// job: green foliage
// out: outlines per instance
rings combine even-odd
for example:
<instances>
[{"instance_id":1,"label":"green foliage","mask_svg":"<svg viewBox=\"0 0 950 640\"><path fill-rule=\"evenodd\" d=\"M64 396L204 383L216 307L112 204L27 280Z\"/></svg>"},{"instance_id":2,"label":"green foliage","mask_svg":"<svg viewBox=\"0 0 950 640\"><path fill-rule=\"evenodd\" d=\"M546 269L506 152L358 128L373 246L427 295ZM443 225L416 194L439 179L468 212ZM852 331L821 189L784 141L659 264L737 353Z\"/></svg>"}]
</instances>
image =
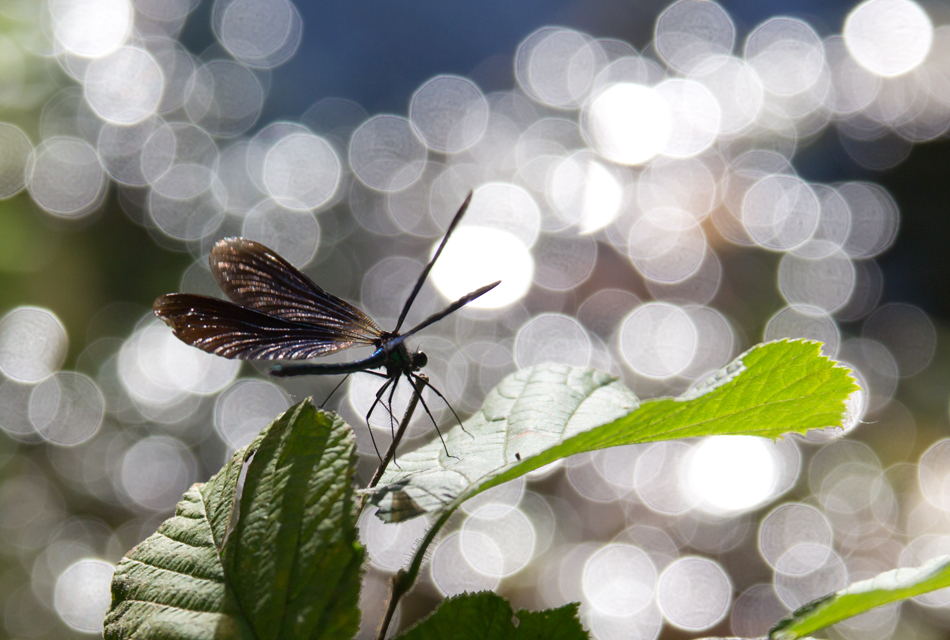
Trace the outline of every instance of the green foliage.
<instances>
[{"instance_id":1,"label":"green foliage","mask_svg":"<svg viewBox=\"0 0 950 640\"><path fill-rule=\"evenodd\" d=\"M194 485L183 497L174 516L161 525L157 532L135 548L120 562L113 580L113 605L106 618L104 636L107 640L130 638L352 638L359 626L358 596L364 552L356 542L357 507L351 483L356 459L353 432L339 417L317 411L307 400L293 407L264 430L252 444L236 453L221 471L204 484Z\"/></svg>"},{"instance_id":2,"label":"green foliage","mask_svg":"<svg viewBox=\"0 0 950 640\"><path fill-rule=\"evenodd\" d=\"M357 541L358 505L352 483L356 461L353 432L338 416L317 411L306 399L278 418L207 483L195 485L183 496L175 515L120 562L113 581L113 605L105 620L105 639L178 638L352 638L359 627L358 595L364 554ZM482 410L464 425L445 434L446 448L439 440L399 458L400 470L386 472L383 486L366 492L391 520L433 511L439 515L409 564L394 583L395 600L413 586L429 544L457 506L479 492L571 454L620 445L703 435L743 434L775 438L786 432L838 426L847 418L847 401L857 388L848 371L821 356L817 342L783 341L758 346L685 395L641 402L616 378L595 370L557 365L539 366L510 375L491 392ZM577 618L577 604L542 612L512 611L510 604L495 594L484 593L450 598L432 616L404 634L403 638L587 638Z\"/></svg>"},{"instance_id":3,"label":"green foliage","mask_svg":"<svg viewBox=\"0 0 950 640\"><path fill-rule=\"evenodd\" d=\"M845 589L825 596L803 606L778 623L769 633L769 640L796 640L805 637L809 633L822 629L842 620L859 615L873 608L950 586L950 556L943 556L934 559L917 568L904 568L885 572L873 578L855 583Z\"/></svg>"},{"instance_id":4,"label":"green foliage","mask_svg":"<svg viewBox=\"0 0 950 640\"><path fill-rule=\"evenodd\" d=\"M809 429L840 426L846 416L847 400L858 388L849 371L820 354L819 342L782 340L754 347L697 387L679 397L640 401L617 378L596 370L559 365L539 365L508 376L488 396L481 410L465 423L465 430L457 426L445 435L445 446L438 440L399 458L399 469L388 469L378 486L368 491L383 520L400 521L425 513L449 509L487 489L569 455L615 446L709 435L747 435L777 438L788 432L804 433Z\"/></svg>"},{"instance_id":5,"label":"green foliage","mask_svg":"<svg viewBox=\"0 0 950 640\"><path fill-rule=\"evenodd\" d=\"M587 640L589 636L577 619L578 604L569 604L555 609L539 612L521 610L514 612L507 600L491 592L481 592L474 594L464 594L445 600L433 614L398 637L399 640L481 640L489 637L495 640Z\"/></svg>"}]
</instances>

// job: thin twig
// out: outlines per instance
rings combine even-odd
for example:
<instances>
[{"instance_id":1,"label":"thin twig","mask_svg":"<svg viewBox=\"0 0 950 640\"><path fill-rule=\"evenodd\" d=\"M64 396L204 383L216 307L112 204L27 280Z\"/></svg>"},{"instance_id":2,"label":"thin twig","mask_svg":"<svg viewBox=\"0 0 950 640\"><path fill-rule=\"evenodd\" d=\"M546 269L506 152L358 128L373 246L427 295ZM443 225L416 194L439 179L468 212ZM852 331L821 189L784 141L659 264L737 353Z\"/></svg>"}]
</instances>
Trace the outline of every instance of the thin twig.
<instances>
[{"instance_id":1,"label":"thin twig","mask_svg":"<svg viewBox=\"0 0 950 640\"><path fill-rule=\"evenodd\" d=\"M421 397L422 392L429 380L420 373L413 382L414 392L398 429L394 435L393 440L368 486L375 487L379 482L390 462L394 459L396 450L407 428ZM400 570L392 579L392 589L387 607L386 614L379 629L378 640L384 640L399 600L411 586L411 581L407 588L400 584L403 571Z\"/></svg>"},{"instance_id":2,"label":"thin twig","mask_svg":"<svg viewBox=\"0 0 950 640\"><path fill-rule=\"evenodd\" d=\"M392 591L389 596L389 601L386 606L386 613L380 626L377 640L385 640L387 630L401 598L412 590L415 585L427 551L439 532L455 511L459 504L453 504L443 512L426 533L407 568L398 570L392 579ZM409 409L406 413L393 444L386 453L386 461L395 450L395 446L409 422L409 418L417 403L422 398L422 390L429 384L429 379L419 374L413 382L415 389ZM382 465L376 472L376 476L370 486L374 486L382 475Z\"/></svg>"},{"instance_id":3,"label":"thin twig","mask_svg":"<svg viewBox=\"0 0 950 640\"><path fill-rule=\"evenodd\" d=\"M399 570L392 578L392 589L385 616L377 636L377 640L384 640L389 625L401 597L412 589L417 579L428 549L440 530L454 513L458 503L443 512L437 520L427 532L416 551L408 568Z\"/></svg>"}]
</instances>

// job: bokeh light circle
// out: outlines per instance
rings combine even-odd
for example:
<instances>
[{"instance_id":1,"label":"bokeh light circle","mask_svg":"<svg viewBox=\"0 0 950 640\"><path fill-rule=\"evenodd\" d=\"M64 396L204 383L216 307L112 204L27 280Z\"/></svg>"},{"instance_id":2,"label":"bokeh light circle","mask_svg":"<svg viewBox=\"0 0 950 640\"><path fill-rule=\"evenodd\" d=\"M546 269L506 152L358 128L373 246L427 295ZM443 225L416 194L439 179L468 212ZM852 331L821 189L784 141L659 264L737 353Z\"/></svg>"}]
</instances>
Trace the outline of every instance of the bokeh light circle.
<instances>
[{"instance_id":1,"label":"bokeh light circle","mask_svg":"<svg viewBox=\"0 0 950 640\"><path fill-rule=\"evenodd\" d=\"M454 232L430 275L431 281L446 298L453 300L497 280L501 280L501 285L466 306L474 308L496 308L506 306L520 299L529 291L534 275L534 262L529 251L519 239L507 231L492 228L462 226Z\"/></svg>"},{"instance_id":2,"label":"bokeh light circle","mask_svg":"<svg viewBox=\"0 0 950 640\"><path fill-rule=\"evenodd\" d=\"M68 343L65 327L58 317L48 310L36 307L20 307L10 311L0 319L0 370L11 379L23 382L36 382L44 379L59 369L65 359Z\"/></svg>"},{"instance_id":3,"label":"bokeh light circle","mask_svg":"<svg viewBox=\"0 0 950 640\"><path fill-rule=\"evenodd\" d=\"M698 270L706 253L706 237L701 227L689 213L676 209L659 209L646 216L641 217L631 228L628 241L628 253L633 264L645 277L659 282L672 283L683 281Z\"/></svg>"},{"instance_id":4,"label":"bokeh light circle","mask_svg":"<svg viewBox=\"0 0 950 640\"><path fill-rule=\"evenodd\" d=\"M532 248L542 228L542 211L532 195L523 187L510 183L492 182L481 185L476 189L461 228L470 227L486 227L505 231L514 235L525 247ZM442 227L446 227L462 201L461 196L446 213L447 215L438 219Z\"/></svg>"},{"instance_id":5,"label":"bokeh light circle","mask_svg":"<svg viewBox=\"0 0 950 640\"><path fill-rule=\"evenodd\" d=\"M389 115L380 115L369 119L354 132L350 141L349 152L350 165L358 179L369 187L383 192L396 191L406 188L421 177L426 164L426 148L416 135L409 121L401 117Z\"/></svg>"},{"instance_id":6,"label":"bokeh light circle","mask_svg":"<svg viewBox=\"0 0 950 640\"><path fill-rule=\"evenodd\" d=\"M721 187L709 166L698 158L653 161L639 177L637 188L637 203L650 218L654 217L653 212L661 210L677 210L688 213L695 221L703 220L717 203ZM660 214L661 218L667 216Z\"/></svg>"},{"instance_id":7,"label":"bokeh light circle","mask_svg":"<svg viewBox=\"0 0 950 640\"><path fill-rule=\"evenodd\" d=\"M804 181L794 176L782 175L772 175L764 178L757 182L746 192L742 205L742 217L744 225L753 239L763 247L774 250L787 251L802 244L812 237L819 222L819 203L815 194Z\"/></svg>"},{"instance_id":8,"label":"bokeh light circle","mask_svg":"<svg viewBox=\"0 0 950 640\"><path fill-rule=\"evenodd\" d=\"M684 477L685 464L692 447L684 442L668 441L651 444L640 456L634 469L634 486L646 506L656 512L667 515L677 515L685 513L695 506L696 497L690 494L679 480ZM671 482L671 477L677 481Z\"/></svg>"},{"instance_id":9,"label":"bokeh light circle","mask_svg":"<svg viewBox=\"0 0 950 640\"><path fill-rule=\"evenodd\" d=\"M212 233L220 224L225 214L224 204L222 200L223 190L212 170L204 166L193 164L175 164L153 183L147 202L149 216L156 226L169 236L181 240L196 240Z\"/></svg>"},{"instance_id":10,"label":"bokeh light circle","mask_svg":"<svg viewBox=\"0 0 950 640\"><path fill-rule=\"evenodd\" d=\"M647 303L633 310L623 321L620 328L621 352L626 362L639 374L655 378L664 378L677 374L687 367L692 359L696 349L697 335L695 326L687 314L679 307L665 303Z\"/></svg>"},{"instance_id":11,"label":"bokeh light circle","mask_svg":"<svg viewBox=\"0 0 950 640\"><path fill-rule=\"evenodd\" d=\"M70 53L87 58L97 58L105 56L119 48L127 40L133 25L134 12L130 0L54 0L48 4L53 24L53 31L58 43Z\"/></svg>"},{"instance_id":12,"label":"bokeh light circle","mask_svg":"<svg viewBox=\"0 0 950 640\"><path fill-rule=\"evenodd\" d=\"M624 544L608 544L589 557L583 568L583 586L587 602L598 611L614 615L629 615L645 608L653 599L656 577L656 570L648 555L640 548Z\"/></svg>"},{"instance_id":13,"label":"bokeh light circle","mask_svg":"<svg viewBox=\"0 0 950 640\"><path fill-rule=\"evenodd\" d=\"M930 503L945 512L950 511L950 440L943 439L933 443L920 458L918 470L918 478L922 494Z\"/></svg>"},{"instance_id":14,"label":"bokeh light circle","mask_svg":"<svg viewBox=\"0 0 950 640\"><path fill-rule=\"evenodd\" d=\"M473 513L463 524L459 543L463 554L470 565L480 572L491 577L505 577L513 575L525 567L533 556L535 545L535 530L525 514L516 508L507 508L499 516L495 505L487 504Z\"/></svg>"},{"instance_id":15,"label":"bokeh light circle","mask_svg":"<svg viewBox=\"0 0 950 640\"><path fill-rule=\"evenodd\" d=\"M573 30L556 27L544 27L531 34L519 45L515 58L515 71L516 79L524 91L533 99L548 106L564 109L573 109L578 107L586 96L597 74L607 61L601 48L587 35Z\"/></svg>"},{"instance_id":16,"label":"bokeh light circle","mask_svg":"<svg viewBox=\"0 0 950 640\"><path fill-rule=\"evenodd\" d=\"M63 446L72 446L77 445L93 437L99 429L105 413L105 401L101 390L93 380L84 374L70 371L57 373L43 381L33 389L30 399L30 419L38 433L50 443Z\"/></svg>"},{"instance_id":17,"label":"bokeh light circle","mask_svg":"<svg viewBox=\"0 0 950 640\"><path fill-rule=\"evenodd\" d=\"M695 630L708 629L724 618L731 603L732 585L726 573L720 565L709 559L697 557L684 557L673 562L661 574L657 583L656 599L663 617L671 624L682 629Z\"/></svg>"},{"instance_id":18,"label":"bokeh light circle","mask_svg":"<svg viewBox=\"0 0 950 640\"><path fill-rule=\"evenodd\" d=\"M167 512L171 511L182 495L197 479L197 463L189 449L180 440L166 436L154 435L140 440L127 450L122 458L120 476L121 487L133 504L148 511Z\"/></svg>"},{"instance_id":19,"label":"bokeh light circle","mask_svg":"<svg viewBox=\"0 0 950 640\"><path fill-rule=\"evenodd\" d=\"M833 539L832 525L819 509L810 505L799 503L786 503L774 509L762 519L759 527L758 544L760 552L766 561L774 568L778 567L779 563L789 550L799 545L809 545L806 552L795 556L797 563L789 563L787 557L783 570L788 571L807 571L820 565L830 552Z\"/></svg>"},{"instance_id":20,"label":"bokeh light circle","mask_svg":"<svg viewBox=\"0 0 950 640\"><path fill-rule=\"evenodd\" d=\"M521 368L549 362L567 364L574 366L587 366L591 355L591 341L585 330L576 319L560 314L548 313L538 315L523 326L516 335L514 352L516 361Z\"/></svg>"},{"instance_id":21,"label":"bokeh light circle","mask_svg":"<svg viewBox=\"0 0 950 640\"><path fill-rule=\"evenodd\" d=\"M838 192L847 204L851 214L851 223L842 250L852 258L867 258L876 256L889 248L894 241L899 227L899 210L892 196L880 185L864 182L849 182L838 186Z\"/></svg>"},{"instance_id":22,"label":"bokeh light circle","mask_svg":"<svg viewBox=\"0 0 950 640\"><path fill-rule=\"evenodd\" d=\"M670 66L681 72L687 72L703 60L713 56L719 56L731 53L735 38L735 27L726 11L716 3L702 0L678 0L665 9L656 20L655 31L655 46L657 51Z\"/></svg>"},{"instance_id":23,"label":"bokeh light circle","mask_svg":"<svg viewBox=\"0 0 950 640\"><path fill-rule=\"evenodd\" d=\"M778 561L775 566L776 570L773 582L777 594L785 605L793 609L801 606L814 599L816 593L830 593L846 587L848 583L848 572L845 564L839 555L825 544L816 544L804 542L790 548Z\"/></svg>"},{"instance_id":24,"label":"bokeh light circle","mask_svg":"<svg viewBox=\"0 0 950 640\"><path fill-rule=\"evenodd\" d=\"M587 132L595 149L607 158L622 164L637 165L645 163L665 150L673 133L673 114L670 104L653 88L631 83L617 83L605 89L595 97L586 108L584 124Z\"/></svg>"},{"instance_id":25,"label":"bokeh light circle","mask_svg":"<svg viewBox=\"0 0 950 640\"><path fill-rule=\"evenodd\" d=\"M105 173L95 150L86 142L77 138L57 137L46 140L37 148L29 182L29 191L35 202L52 215L67 218L78 218L90 213L102 202L107 185Z\"/></svg>"},{"instance_id":26,"label":"bokeh light circle","mask_svg":"<svg viewBox=\"0 0 950 640\"><path fill-rule=\"evenodd\" d=\"M555 213L567 224L577 224L582 234L590 234L608 225L619 216L623 203L624 185L621 179L607 167L593 158L590 151L582 151L561 160L550 172L547 193L549 199L555 207Z\"/></svg>"},{"instance_id":27,"label":"bokeh light circle","mask_svg":"<svg viewBox=\"0 0 950 640\"><path fill-rule=\"evenodd\" d=\"M792 254L785 254L779 266L778 283L781 293L791 305L801 307L814 307L826 312L832 312L842 307L848 302L854 286L855 270L851 260L839 250L819 259L805 259Z\"/></svg>"},{"instance_id":28,"label":"bokeh light circle","mask_svg":"<svg viewBox=\"0 0 950 640\"><path fill-rule=\"evenodd\" d=\"M914 0L866 0L851 10L846 18L843 31L844 42L854 59L865 68L879 76L894 77L911 71L923 62L929 52L933 39L933 25L925 11Z\"/></svg>"},{"instance_id":29,"label":"bokeh light circle","mask_svg":"<svg viewBox=\"0 0 950 640\"><path fill-rule=\"evenodd\" d=\"M342 175L342 166L332 146L318 136L303 134L291 134L281 139L269 149L264 161L263 172L263 184L268 193L280 204L291 209L309 210L318 208L330 201L339 186Z\"/></svg>"},{"instance_id":30,"label":"bokeh light circle","mask_svg":"<svg viewBox=\"0 0 950 640\"><path fill-rule=\"evenodd\" d=\"M781 96L790 96L803 94L818 82L825 67L822 43L812 27L803 21L788 17L780 16L768 20L754 29L745 43L745 57L767 90Z\"/></svg>"},{"instance_id":31,"label":"bokeh light circle","mask_svg":"<svg viewBox=\"0 0 950 640\"><path fill-rule=\"evenodd\" d=\"M775 622L788 614L788 610L775 594L771 585L759 583L748 588L736 599L730 618L733 633L743 638L766 637Z\"/></svg>"},{"instance_id":32,"label":"bokeh light circle","mask_svg":"<svg viewBox=\"0 0 950 640\"><path fill-rule=\"evenodd\" d=\"M300 45L302 33L302 19L295 5L288 0L221 0L215 2L212 18L215 34L223 47L236 59L245 64L260 68L272 68L289 60Z\"/></svg>"},{"instance_id":33,"label":"bokeh light circle","mask_svg":"<svg viewBox=\"0 0 950 640\"><path fill-rule=\"evenodd\" d=\"M588 279L592 272L597 258L597 243L589 236L578 235L573 237L553 234L542 234L533 248L536 266L534 279L536 283L549 289L564 291L572 289Z\"/></svg>"},{"instance_id":34,"label":"bokeh light circle","mask_svg":"<svg viewBox=\"0 0 950 640\"><path fill-rule=\"evenodd\" d=\"M148 184L142 163L144 147L147 141L162 123L157 117L150 117L132 125L104 123L98 138L98 150L101 162L112 179L122 185L140 187Z\"/></svg>"},{"instance_id":35,"label":"bokeh light circle","mask_svg":"<svg viewBox=\"0 0 950 640\"><path fill-rule=\"evenodd\" d=\"M257 241L271 249L286 259L296 267L301 268L313 260L320 242L321 230L317 218L312 212L285 208L270 200L265 200L248 213L245 218L242 230L242 236Z\"/></svg>"},{"instance_id":36,"label":"bokeh light circle","mask_svg":"<svg viewBox=\"0 0 950 640\"><path fill-rule=\"evenodd\" d=\"M764 89L758 76L746 61L731 56L704 58L690 73L692 79L703 84L715 99L719 109L719 131L722 136L733 137L752 127L759 116L764 104Z\"/></svg>"},{"instance_id":37,"label":"bokeh light circle","mask_svg":"<svg viewBox=\"0 0 950 640\"><path fill-rule=\"evenodd\" d=\"M784 338L796 339L801 338L819 341L823 343L822 352L826 357L835 357L841 337L840 330L832 317L822 310L814 307L800 306L788 306L777 312L768 320L764 335L765 340L778 340Z\"/></svg>"},{"instance_id":38,"label":"bokeh light circle","mask_svg":"<svg viewBox=\"0 0 950 640\"><path fill-rule=\"evenodd\" d=\"M484 133L487 126L489 109L487 101L476 85L468 79L456 76L439 76L425 83L414 94L410 102L409 117L413 127L429 149L443 153L457 153L474 145Z\"/></svg>"},{"instance_id":39,"label":"bokeh light circle","mask_svg":"<svg viewBox=\"0 0 950 640\"><path fill-rule=\"evenodd\" d=\"M687 461L687 480L692 493L698 497L698 506L705 511L716 514L736 513L753 509L769 499L776 484L778 470L767 440L750 436L719 436L705 439L694 448Z\"/></svg>"},{"instance_id":40,"label":"bokeh light circle","mask_svg":"<svg viewBox=\"0 0 950 640\"><path fill-rule=\"evenodd\" d=\"M914 376L927 368L936 354L937 334L933 323L924 311L916 306L900 303L890 303L877 308L864 322L863 337L876 341L884 345L894 357L902 377Z\"/></svg>"},{"instance_id":41,"label":"bokeh light circle","mask_svg":"<svg viewBox=\"0 0 950 640\"><path fill-rule=\"evenodd\" d=\"M250 69L234 61L217 59L197 67L189 79L184 97L185 111L194 123L211 134L224 137L237 135L249 129L257 120L262 110L265 92L260 80Z\"/></svg>"},{"instance_id":42,"label":"bokeh light circle","mask_svg":"<svg viewBox=\"0 0 950 640\"><path fill-rule=\"evenodd\" d=\"M469 562L466 555L461 548L462 532L457 531L449 534L437 542L433 551L430 567L433 581L441 593L446 596L452 596L464 593L495 589L501 581L501 577L497 575L489 575L474 568ZM500 553L495 549L489 549L489 552ZM500 562L500 557L496 562Z\"/></svg>"},{"instance_id":43,"label":"bokeh light circle","mask_svg":"<svg viewBox=\"0 0 950 640\"><path fill-rule=\"evenodd\" d=\"M377 568L392 572L399 570L406 564L406 558L412 551L416 542L425 533L428 523L425 517L397 523L385 523L376 516L373 509L367 509L361 516L359 522L359 540L367 549L370 563Z\"/></svg>"},{"instance_id":44,"label":"bokeh light circle","mask_svg":"<svg viewBox=\"0 0 950 640\"><path fill-rule=\"evenodd\" d=\"M710 148L718 136L721 126L721 110L717 100L713 93L701 83L687 79L672 79L659 84L655 89L658 95L664 99L671 109L671 131L662 149L664 155L679 158L696 156Z\"/></svg>"},{"instance_id":45,"label":"bokeh light circle","mask_svg":"<svg viewBox=\"0 0 950 640\"><path fill-rule=\"evenodd\" d=\"M111 591L112 579L115 568L111 562L92 558L87 558L76 562L63 571L56 579L54 606L62 621L72 629L84 633L102 633L103 619L111 604Z\"/></svg>"},{"instance_id":46,"label":"bokeh light circle","mask_svg":"<svg viewBox=\"0 0 950 640\"><path fill-rule=\"evenodd\" d=\"M164 88L164 78L160 67L153 57L145 50L133 47L122 47L109 55L92 61L86 69L83 86L86 99L100 117L110 122L123 125L135 124L154 114L158 107Z\"/></svg>"},{"instance_id":47,"label":"bokeh light circle","mask_svg":"<svg viewBox=\"0 0 950 640\"><path fill-rule=\"evenodd\" d=\"M27 135L17 126L6 123L0 123L0 147L3 151L0 155L0 199L9 197L20 191L26 184L31 168L33 153L33 147Z\"/></svg>"},{"instance_id":48,"label":"bokeh light circle","mask_svg":"<svg viewBox=\"0 0 950 640\"><path fill-rule=\"evenodd\" d=\"M214 418L215 429L226 443L235 450L250 443L254 437L278 415L289 407L289 400L285 392L275 384L262 380L247 379L236 382L219 395L215 405Z\"/></svg>"}]
</instances>

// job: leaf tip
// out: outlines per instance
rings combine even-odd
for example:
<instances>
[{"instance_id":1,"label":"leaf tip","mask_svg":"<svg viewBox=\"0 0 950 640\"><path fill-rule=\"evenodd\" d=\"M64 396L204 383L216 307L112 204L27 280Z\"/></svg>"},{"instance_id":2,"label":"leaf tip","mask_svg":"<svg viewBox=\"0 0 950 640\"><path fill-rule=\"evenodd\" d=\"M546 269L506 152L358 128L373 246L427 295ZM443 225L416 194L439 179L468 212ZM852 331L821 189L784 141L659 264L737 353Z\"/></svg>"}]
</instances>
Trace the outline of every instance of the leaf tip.
<instances>
[{"instance_id":1,"label":"leaf tip","mask_svg":"<svg viewBox=\"0 0 950 640\"><path fill-rule=\"evenodd\" d=\"M815 359L830 375L825 384L837 386L836 391L842 395L839 422L826 428L838 429L843 433L847 433L861 423L866 403L866 392L859 384L854 371L848 364L834 359L824 353L823 349L826 345L821 341L804 338L785 338L764 344L787 343L791 345L802 345L802 355L807 355Z\"/></svg>"}]
</instances>

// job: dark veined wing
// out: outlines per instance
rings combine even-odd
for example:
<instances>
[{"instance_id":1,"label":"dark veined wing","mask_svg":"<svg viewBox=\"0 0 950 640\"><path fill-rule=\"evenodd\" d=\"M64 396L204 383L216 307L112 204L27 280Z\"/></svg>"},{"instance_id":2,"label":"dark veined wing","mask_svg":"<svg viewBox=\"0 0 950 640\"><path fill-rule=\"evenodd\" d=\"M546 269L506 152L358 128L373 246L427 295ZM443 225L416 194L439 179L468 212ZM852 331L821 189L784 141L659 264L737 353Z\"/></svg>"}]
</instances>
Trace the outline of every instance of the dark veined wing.
<instances>
[{"instance_id":1,"label":"dark veined wing","mask_svg":"<svg viewBox=\"0 0 950 640\"><path fill-rule=\"evenodd\" d=\"M372 339L356 338L348 331L341 332L336 326L294 322L237 305L220 299L197 295L176 293L160 296L153 305L154 313L171 327L178 338L187 343L210 353L229 358L270 360L279 359L306 359L325 355L355 346L372 345Z\"/></svg>"},{"instance_id":2,"label":"dark veined wing","mask_svg":"<svg viewBox=\"0 0 950 640\"><path fill-rule=\"evenodd\" d=\"M218 241L213 247L209 257L212 273L225 294L238 305L292 322L317 325L336 332L347 340L362 342L370 341L380 336L382 330L370 317L352 305L325 291L278 254L257 242L245 238L231 237Z\"/></svg>"}]
</instances>

